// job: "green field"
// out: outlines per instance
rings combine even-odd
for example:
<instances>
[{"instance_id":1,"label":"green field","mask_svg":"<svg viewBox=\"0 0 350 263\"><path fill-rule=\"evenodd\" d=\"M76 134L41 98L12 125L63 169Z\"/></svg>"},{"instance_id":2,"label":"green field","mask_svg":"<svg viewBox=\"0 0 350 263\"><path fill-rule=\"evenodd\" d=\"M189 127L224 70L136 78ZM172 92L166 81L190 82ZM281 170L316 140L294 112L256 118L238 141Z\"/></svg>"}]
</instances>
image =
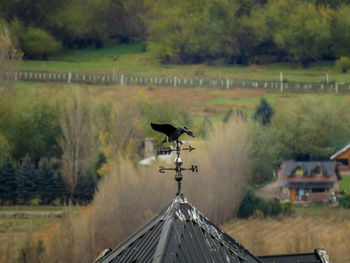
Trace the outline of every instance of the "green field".
<instances>
[{"instance_id":1,"label":"green field","mask_svg":"<svg viewBox=\"0 0 350 263\"><path fill-rule=\"evenodd\" d=\"M199 89L195 88L148 86L129 86L125 87L119 86L88 85L78 84L31 82L23 82L19 81L14 84L19 96L31 100L38 94L47 94L44 96L57 96L60 91L77 87L82 87L88 93L94 96L106 96L115 98L116 103L121 98L118 94L122 93L128 96L132 96L140 92L149 97L161 101L175 103L191 114L195 118L205 116L220 120L229 109L240 110L250 116L254 113L256 107L264 97L274 108L282 106L288 101L293 100L297 100L303 96L324 97L331 101L335 106L341 103L348 103L350 100L350 95L346 94L330 94L312 93L308 94L296 93L281 93L274 91L237 89L229 90L224 89L204 88Z\"/></svg>"},{"instance_id":2,"label":"green field","mask_svg":"<svg viewBox=\"0 0 350 263\"><path fill-rule=\"evenodd\" d=\"M149 52L142 52L142 44L119 44L113 41L107 43L104 48L96 49L88 49L78 50L66 49L44 61L24 60L20 66L21 70L36 70L54 72L69 72L111 74L119 74L123 73L146 76L172 76L230 78L238 80L280 81L280 72L283 72L283 78L288 81L311 82L324 82L326 74L329 73L329 81L336 81L339 83L350 83L350 74L345 74L335 71L333 63L324 63L312 64L309 68L305 69L298 64L283 63L266 65L262 66L256 65L251 66L201 65L162 65L158 59Z\"/></svg>"},{"instance_id":3,"label":"green field","mask_svg":"<svg viewBox=\"0 0 350 263\"><path fill-rule=\"evenodd\" d=\"M342 176L342 180L339 181L339 189L341 190L345 190L348 195L350 192L350 176Z\"/></svg>"}]
</instances>

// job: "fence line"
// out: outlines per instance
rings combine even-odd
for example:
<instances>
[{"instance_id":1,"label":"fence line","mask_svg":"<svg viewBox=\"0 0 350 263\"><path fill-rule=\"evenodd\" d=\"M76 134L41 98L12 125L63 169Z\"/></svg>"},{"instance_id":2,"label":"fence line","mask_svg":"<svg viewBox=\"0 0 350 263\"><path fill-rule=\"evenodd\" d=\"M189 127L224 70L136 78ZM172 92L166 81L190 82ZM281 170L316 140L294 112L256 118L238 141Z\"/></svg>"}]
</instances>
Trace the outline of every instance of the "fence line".
<instances>
[{"instance_id":1,"label":"fence line","mask_svg":"<svg viewBox=\"0 0 350 263\"><path fill-rule=\"evenodd\" d=\"M206 88L211 87L225 89L243 88L252 89L274 90L282 92L330 92L334 93L343 92L350 92L350 83L338 83L334 82L324 83L318 83L314 82L306 83L302 82L260 81L256 81L252 80L248 81L242 81L226 78L188 78L175 76L173 77L159 77L139 76L123 74L119 75L109 75L81 74L68 72L64 73L60 73L32 71L18 71L20 72L7 73L7 78L17 81L51 82L63 82L69 84L73 83L103 85L145 85L183 87L193 87Z\"/></svg>"}]
</instances>

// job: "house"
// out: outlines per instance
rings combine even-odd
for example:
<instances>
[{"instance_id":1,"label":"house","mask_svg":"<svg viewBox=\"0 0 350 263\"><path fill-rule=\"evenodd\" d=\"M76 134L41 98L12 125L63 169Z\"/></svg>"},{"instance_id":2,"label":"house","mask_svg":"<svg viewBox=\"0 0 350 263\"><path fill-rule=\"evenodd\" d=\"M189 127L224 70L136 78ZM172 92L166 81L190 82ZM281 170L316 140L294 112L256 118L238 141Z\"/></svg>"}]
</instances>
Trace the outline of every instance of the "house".
<instances>
[{"instance_id":1,"label":"house","mask_svg":"<svg viewBox=\"0 0 350 263\"><path fill-rule=\"evenodd\" d=\"M330 200L332 194L337 193L339 189L339 184L338 182L341 178L335 161L306 161L302 162L292 161L284 161L282 164L278 174L278 181L281 192L282 199L287 199L291 201L306 201L310 202L315 201L326 201Z\"/></svg>"},{"instance_id":2,"label":"house","mask_svg":"<svg viewBox=\"0 0 350 263\"><path fill-rule=\"evenodd\" d=\"M331 160L334 160L342 164L339 168L343 170L350 170L350 143L349 143L346 145L345 146L330 157Z\"/></svg>"}]
</instances>

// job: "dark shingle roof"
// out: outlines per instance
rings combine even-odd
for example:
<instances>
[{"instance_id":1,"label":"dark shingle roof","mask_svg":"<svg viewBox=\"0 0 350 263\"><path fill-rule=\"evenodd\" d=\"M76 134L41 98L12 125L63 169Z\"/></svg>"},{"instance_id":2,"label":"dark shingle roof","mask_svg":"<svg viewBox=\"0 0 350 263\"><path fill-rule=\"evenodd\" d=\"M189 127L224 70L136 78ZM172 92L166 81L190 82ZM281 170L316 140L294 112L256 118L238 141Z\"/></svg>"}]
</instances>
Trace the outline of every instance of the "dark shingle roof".
<instances>
[{"instance_id":1,"label":"dark shingle roof","mask_svg":"<svg viewBox=\"0 0 350 263\"><path fill-rule=\"evenodd\" d=\"M292 254L278 255L264 256L258 257L265 263L319 263L322 261L319 261L314 253L305 253L301 254Z\"/></svg>"},{"instance_id":2,"label":"dark shingle roof","mask_svg":"<svg viewBox=\"0 0 350 263\"><path fill-rule=\"evenodd\" d=\"M298 167L302 168L304 171L306 175L310 175L313 169L317 167L319 167L326 171L325 175L330 176L335 175L336 171L336 162L334 161L320 161L322 162L316 161L301 162L293 161L286 161L285 164L285 168L282 175L286 176L291 175L293 171L294 170Z\"/></svg>"},{"instance_id":3,"label":"dark shingle roof","mask_svg":"<svg viewBox=\"0 0 350 263\"><path fill-rule=\"evenodd\" d=\"M316 249L315 248L314 253L308 253L288 254L274 255L264 256L258 257L265 263L329 263L331 262L329 257L325 249Z\"/></svg>"},{"instance_id":4,"label":"dark shingle roof","mask_svg":"<svg viewBox=\"0 0 350 263\"><path fill-rule=\"evenodd\" d=\"M213 224L183 197L177 196L169 206L156 216L137 232L97 262L100 263L117 263L121 262L138 263L145 263L150 262L157 263L166 262L191 263L228 262L232 263L241 262L263 262L252 254L241 245Z\"/></svg>"}]
</instances>

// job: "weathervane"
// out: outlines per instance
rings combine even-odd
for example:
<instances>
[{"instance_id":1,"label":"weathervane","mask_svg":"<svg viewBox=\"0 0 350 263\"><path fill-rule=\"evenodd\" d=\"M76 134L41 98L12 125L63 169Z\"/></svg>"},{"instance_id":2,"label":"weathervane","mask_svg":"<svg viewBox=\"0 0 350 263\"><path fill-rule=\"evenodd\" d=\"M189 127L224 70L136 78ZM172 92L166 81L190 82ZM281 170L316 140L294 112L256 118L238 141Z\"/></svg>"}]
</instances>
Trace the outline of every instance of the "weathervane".
<instances>
[{"instance_id":1,"label":"weathervane","mask_svg":"<svg viewBox=\"0 0 350 263\"><path fill-rule=\"evenodd\" d=\"M165 173L165 171L176 171L175 178L178 184L178 188L177 195L182 195L181 190L182 182L181 184L183 178L182 171L187 171L198 172L198 165L192 165L191 168L185 168L181 167L183 162L180 156L180 151L186 151L190 152L196 149L190 145L185 148L181 148L182 142L178 139L184 132L191 136L195 137L192 132L192 131L185 127L180 126L176 127L170 124L157 124L151 123L151 128L158 132L164 133L166 136L162 143L167 142L174 142L175 148L168 146L164 147L162 146L157 148L157 155L170 155L174 150L176 153L175 163L176 167L174 168L167 168L163 166L159 167L159 173Z\"/></svg>"}]
</instances>

